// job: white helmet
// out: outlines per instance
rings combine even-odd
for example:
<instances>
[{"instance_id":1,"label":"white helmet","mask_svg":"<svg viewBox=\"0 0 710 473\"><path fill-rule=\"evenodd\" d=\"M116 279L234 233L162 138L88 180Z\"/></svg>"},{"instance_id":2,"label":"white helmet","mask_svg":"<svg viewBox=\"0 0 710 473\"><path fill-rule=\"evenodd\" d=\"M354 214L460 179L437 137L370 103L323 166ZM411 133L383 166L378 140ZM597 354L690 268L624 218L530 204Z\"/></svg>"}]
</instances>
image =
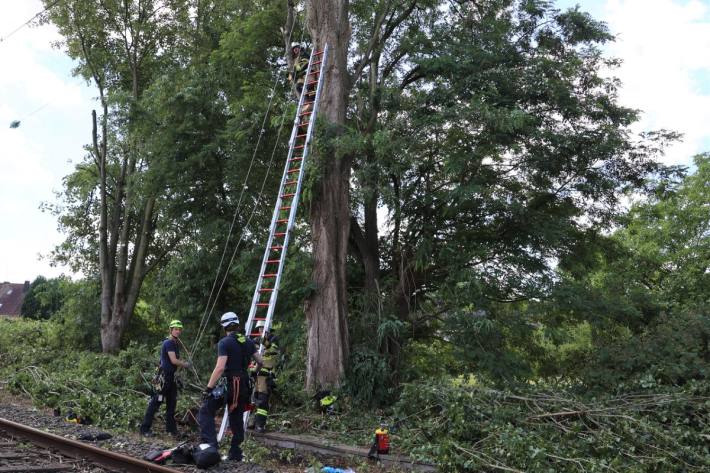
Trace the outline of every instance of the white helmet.
<instances>
[{"instance_id":1,"label":"white helmet","mask_svg":"<svg viewBox=\"0 0 710 473\"><path fill-rule=\"evenodd\" d=\"M264 320L260 320L256 322L255 328L260 328L265 327L265 325L266 325Z\"/></svg>"},{"instance_id":2,"label":"white helmet","mask_svg":"<svg viewBox=\"0 0 710 473\"><path fill-rule=\"evenodd\" d=\"M235 324L239 324L239 319L236 313L232 312L226 312L221 316L220 323L225 328L231 325Z\"/></svg>"}]
</instances>

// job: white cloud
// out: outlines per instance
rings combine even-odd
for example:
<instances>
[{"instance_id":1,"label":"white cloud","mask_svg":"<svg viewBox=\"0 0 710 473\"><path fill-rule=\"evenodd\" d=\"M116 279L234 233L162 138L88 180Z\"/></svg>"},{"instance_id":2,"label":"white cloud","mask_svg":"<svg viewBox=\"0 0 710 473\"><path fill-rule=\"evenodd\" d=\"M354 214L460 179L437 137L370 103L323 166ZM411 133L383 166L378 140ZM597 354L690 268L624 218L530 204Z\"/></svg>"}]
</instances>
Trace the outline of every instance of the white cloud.
<instances>
[{"instance_id":1,"label":"white cloud","mask_svg":"<svg viewBox=\"0 0 710 473\"><path fill-rule=\"evenodd\" d=\"M710 8L707 3L695 0L690 1L652 0L608 0L604 7L602 19L607 22L612 33L617 35L617 41L609 47L609 54L624 60L624 65L613 73L624 83L619 97L623 104L643 111L642 119L636 128L640 131L662 128L671 129L684 134L683 142L669 148L664 160L669 163L680 164L690 164L692 155L702 152L710 140L710 83L698 88L698 78L704 73L704 80L710 80Z\"/></svg>"},{"instance_id":2,"label":"white cloud","mask_svg":"<svg viewBox=\"0 0 710 473\"><path fill-rule=\"evenodd\" d=\"M82 80L71 76L72 63L64 53L51 47L51 42L61 39L56 30L50 24L39 27L23 27L9 37L6 36L44 8L39 0L21 1L0 0L3 14L0 18L0 59L3 65L0 81L0 200L0 281L20 282L33 279L38 275L54 276L69 271L65 268L50 268L49 262L37 260L40 253L47 254L62 240L54 217L39 210L40 203L54 199L53 192L61 189L62 178L73 170L70 161L77 162L83 154L82 146L90 137L89 117L94 93ZM10 130L9 125L12 120L22 120L19 128Z\"/></svg>"}]
</instances>

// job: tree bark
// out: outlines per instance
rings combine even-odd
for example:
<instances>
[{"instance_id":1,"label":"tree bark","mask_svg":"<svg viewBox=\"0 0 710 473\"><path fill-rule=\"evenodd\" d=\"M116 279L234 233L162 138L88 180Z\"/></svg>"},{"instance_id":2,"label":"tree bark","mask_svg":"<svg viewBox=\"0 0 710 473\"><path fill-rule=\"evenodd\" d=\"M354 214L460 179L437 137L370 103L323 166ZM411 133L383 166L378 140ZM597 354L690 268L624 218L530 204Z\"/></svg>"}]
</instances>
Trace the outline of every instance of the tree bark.
<instances>
[{"instance_id":1,"label":"tree bark","mask_svg":"<svg viewBox=\"0 0 710 473\"><path fill-rule=\"evenodd\" d=\"M322 388L339 386L344 375L349 349L349 338L347 324L347 281L345 272L350 220L349 197L349 184L351 161L350 156L337 156L331 147L326 146L327 150L320 157L320 174L311 208L311 225L314 263L313 280L316 288L306 305L308 333L306 388L311 391ZM341 133L345 123L347 98L347 54L350 31L347 0L309 0L307 7L308 25L316 53L329 44L329 56L325 71L325 85L320 97L319 116L326 124L328 138Z\"/></svg>"}]
</instances>

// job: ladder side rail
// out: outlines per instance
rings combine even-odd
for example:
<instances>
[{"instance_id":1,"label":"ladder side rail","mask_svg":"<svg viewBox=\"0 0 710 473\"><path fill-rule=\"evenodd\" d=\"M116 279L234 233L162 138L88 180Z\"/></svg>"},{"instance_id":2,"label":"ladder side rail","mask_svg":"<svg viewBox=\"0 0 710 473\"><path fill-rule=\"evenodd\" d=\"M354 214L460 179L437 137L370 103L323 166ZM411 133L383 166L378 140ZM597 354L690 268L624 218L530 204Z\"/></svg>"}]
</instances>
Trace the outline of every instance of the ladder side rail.
<instances>
[{"instance_id":1,"label":"ladder side rail","mask_svg":"<svg viewBox=\"0 0 710 473\"><path fill-rule=\"evenodd\" d=\"M311 55L308 66L303 89L300 95L293 127L289 141L289 149L284 167L284 171L282 177L279 187L279 193L274 208L267 243L264 254L249 313L245 326L245 334L248 338L251 335L258 302L260 298L260 291L268 260L272 245L278 217L283 200L282 196L284 192L284 185L288 177L288 171L290 167L290 160L293 155L299 123L299 117L305 98L306 89L305 82L307 81L315 55ZM285 254L286 245L280 252L279 258L282 262Z\"/></svg>"},{"instance_id":2,"label":"ladder side rail","mask_svg":"<svg viewBox=\"0 0 710 473\"><path fill-rule=\"evenodd\" d=\"M321 60L319 76L313 104L313 109L309 117L309 123L303 151L303 157L290 213L288 224L284 241L284 255L287 248L297 212L303 178L305 171L309 148L309 145L315 126L319 101L325 74L323 74L324 68L327 64L328 45L326 44ZM273 292L272 291L264 328L264 333L269 331L273 317L285 259L280 260ZM307 90L304 85L304 92ZM311 73L309 66L309 74Z\"/></svg>"}]
</instances>

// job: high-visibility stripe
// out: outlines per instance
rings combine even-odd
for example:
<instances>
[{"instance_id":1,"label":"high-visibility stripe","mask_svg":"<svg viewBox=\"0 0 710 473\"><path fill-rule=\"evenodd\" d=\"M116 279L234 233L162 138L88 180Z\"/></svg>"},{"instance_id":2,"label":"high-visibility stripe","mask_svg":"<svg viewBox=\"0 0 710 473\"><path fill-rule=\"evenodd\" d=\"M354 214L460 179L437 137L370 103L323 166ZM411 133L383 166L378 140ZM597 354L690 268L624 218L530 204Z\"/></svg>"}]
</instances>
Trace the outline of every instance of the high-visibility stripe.
<instances>
[{"instance_id":1,"label":"high-visibility stripe","mask_svg":"<svg viewBox=\"0 0 710 473\"><path fill-rule=\"evenodd\" d=\"M260 408L257 408L256 413L257 415L268 416L268 411L264 409Z\"/></svg>"}]
</instances>

